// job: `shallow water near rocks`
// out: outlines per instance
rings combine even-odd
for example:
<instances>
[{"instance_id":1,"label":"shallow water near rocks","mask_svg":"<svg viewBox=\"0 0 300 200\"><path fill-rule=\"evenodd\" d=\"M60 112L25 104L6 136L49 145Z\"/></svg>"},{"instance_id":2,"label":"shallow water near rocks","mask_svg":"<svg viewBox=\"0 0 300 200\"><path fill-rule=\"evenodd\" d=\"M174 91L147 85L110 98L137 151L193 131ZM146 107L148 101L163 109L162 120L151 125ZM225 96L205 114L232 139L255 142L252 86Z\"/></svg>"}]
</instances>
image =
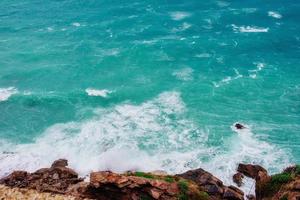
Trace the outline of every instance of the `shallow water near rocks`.
<instances>
[{"instance_id":1,"label":"shallow water near rocks","mask_svg":"<svg viewBox=\"0 0 300 200\"><path fill-rule=\"evenodd\" d=\"M16 169L33 170L47 166L59 157L68 159L71 167L84 176L91 171L108 169L116 171L136 170L151 171L159 169L173 174L200 167L208 170L228 184L239 162L258 163L274 173L292 163L300 163L300 138L299 134L300 110L300 48L299 2L295 0L281 1L188 1L130 1L122 2L101 0L88 2L71 0L38 2L34 0L10 0L0 1L0 177ZM236 132L231 126L237 122L247 125L247 129ZM250 190L252 181L246 181L245 190Z\"/></svg>"}]
</instances>

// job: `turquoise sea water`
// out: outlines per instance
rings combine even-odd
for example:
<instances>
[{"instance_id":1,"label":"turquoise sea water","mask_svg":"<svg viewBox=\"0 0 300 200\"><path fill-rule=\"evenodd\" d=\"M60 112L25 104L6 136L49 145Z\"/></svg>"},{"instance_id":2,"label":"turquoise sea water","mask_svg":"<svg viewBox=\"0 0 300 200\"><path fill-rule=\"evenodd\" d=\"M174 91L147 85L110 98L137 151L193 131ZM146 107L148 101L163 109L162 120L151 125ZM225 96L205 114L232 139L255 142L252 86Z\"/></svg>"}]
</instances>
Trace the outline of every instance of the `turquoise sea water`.
<instances>
[{"instance_id":1,"label":"turquoise sea water","mask_svg":"<svg viewBox=\"0 0 300 200\"><path fill-rule=\"evenodd\" d=\"M91 171L108 169L119 171L138 169L147 171L162 169L172 173L177 173L193 168L202 167L216 174L228 184L238 162L251 162L261 164L273 172L279 171L290 163L300 163L300 4L298 0L232 1L199 0L181 1L174 0L152 1L126 1L90 0L86 1L64 0L6 0L0 2L0 176L4 175L15 169L33 170L47 166L55 159L63 157L68 159L71 166L84 175ZM248 126L246 130L237 132L230 127L236 122L240 122Z\"/></svg>"}]
</instances>

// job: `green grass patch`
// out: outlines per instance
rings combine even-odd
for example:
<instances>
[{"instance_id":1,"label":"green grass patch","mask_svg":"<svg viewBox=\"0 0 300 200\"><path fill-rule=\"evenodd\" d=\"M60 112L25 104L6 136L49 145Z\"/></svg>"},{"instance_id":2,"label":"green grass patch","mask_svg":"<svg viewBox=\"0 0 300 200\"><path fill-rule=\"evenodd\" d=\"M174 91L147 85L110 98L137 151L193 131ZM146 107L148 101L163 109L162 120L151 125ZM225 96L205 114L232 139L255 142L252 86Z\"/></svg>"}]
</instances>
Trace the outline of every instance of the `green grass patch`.
<instances>
[{"instance_id":1,"label":"green grass patch","mask_svg":"<svg viewBox=\"0 0 300 200\"><path fill-rule=\"evenodd\" d=\"M201 200L208 200L209 198L209 196L207 192L201 191L200 191L198 195L198 199Z\"/></svg>"},{"instance_id":2,"label":"green grass patch","mask_svg":"<svg viewBox=\"0 0 300 200\"><path fill-rule=\"evenodd\" d=\"M186 193L188 190L188 182L184 180L180 180L179 182L178 180L178 186L181 192Z\"/></svg>"},{"instance_id":3,"label":"green grass patch","mask_svg":"<svg viewBox=\"0 0 300 200\"><path fill-rule=\"evenodd\" d=\"M276 174L272 176L271 177L271 183L276 184L282 184L290 182L293 179L290 173L282 173L280 174Z\"/></svg>"},{"instance_id":4,"label":"green grass patch","mask_svg":"<svg viewBox=\"0 0 300 200\"><path fill-rule=\"evenodd\" d=\"M136 172L132 175L139 177L147 178L149 179L153 179L156 178L152 175L148 173L140 172Z\"/></svg>"},{"instance_id":5,"label":"green grass patch","mask_svg":"<svg viewBox=\"0 0 300 200\"><path fill-rule=\"evenodd\" d=\"M171 183L175 182L175 179L174 178L170 176L166 176L165 178L164 176L164 181L169 182L167 183Z\"/></svg>"},{"instance_id":6,"label":"green grass patch","mask_svg":"<svg viewBox=\"0 0 300 200\"><path fill-rule=\"evenodd\" d=\"M276 174L271 176L271 180L265 185L264 185L263 189L264 193L268 196L270 196L277 192L281 187L282 185L289 182L293 180L293 178L291 174L289 173L279 173L281 174Z\"/></svg>"}]
</instances>

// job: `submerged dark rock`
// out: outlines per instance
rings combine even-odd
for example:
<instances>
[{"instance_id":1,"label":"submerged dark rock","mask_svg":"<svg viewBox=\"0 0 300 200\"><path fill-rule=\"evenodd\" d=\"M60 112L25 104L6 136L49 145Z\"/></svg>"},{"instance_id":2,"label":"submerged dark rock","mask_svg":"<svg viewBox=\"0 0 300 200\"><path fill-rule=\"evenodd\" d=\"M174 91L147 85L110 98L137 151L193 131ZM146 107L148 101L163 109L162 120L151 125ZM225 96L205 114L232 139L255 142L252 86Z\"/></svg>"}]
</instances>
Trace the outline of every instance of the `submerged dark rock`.
<instances>
[{"instance_id":1,"label":"submerged dark rock","mask_svg":"<svg viewBox=\"0 0 300 200\"><path fill-rule=\"evenodd\" d=\"M247 128L243 125L239 123L236 123L235 126L236 129L244 129Z\"/></svg>"}]
</instances>

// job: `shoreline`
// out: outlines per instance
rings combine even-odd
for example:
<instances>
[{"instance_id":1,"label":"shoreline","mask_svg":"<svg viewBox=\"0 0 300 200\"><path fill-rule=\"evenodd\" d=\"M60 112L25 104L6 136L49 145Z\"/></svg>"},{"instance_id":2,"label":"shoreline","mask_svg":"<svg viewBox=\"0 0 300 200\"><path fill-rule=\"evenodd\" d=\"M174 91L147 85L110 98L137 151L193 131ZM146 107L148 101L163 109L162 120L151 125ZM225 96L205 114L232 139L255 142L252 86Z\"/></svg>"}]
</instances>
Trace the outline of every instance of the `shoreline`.
<instances>
[{"instance_id":1,"label":"shoreline","mask_svg":"<svg viewBox=\"0 0 300 200\"><path fill-rule=\"evenodd\" d=\"M0 197L3 199L32 199L32 194L40 198L38 199L91 199L110 200L108 199L135 200L153 199L164 200L189 200L212 200L225 199L229 200L258 199L286 199L298 200L300 197L300 165L291 166L287 168L281 173L270 176L264 168L258 165L246 164L239 164L237 171L233 176L234 185L227 186L219 179L212 174L200 168L187 171L183 173L174 175L170 175L163 171L146 172L134 171L130 171L123 173L116 173L109 171L100 171L91 173L88 180L78 176L78 173L68 167L68 161L64 159L55 160L50 168L42 168L32 173L24 171L15 171L0 180ZM244 183L244 177L252 178L256 181L255 188L255 196L244 193L240 188Z\"/></svg>"}]
</instances>

